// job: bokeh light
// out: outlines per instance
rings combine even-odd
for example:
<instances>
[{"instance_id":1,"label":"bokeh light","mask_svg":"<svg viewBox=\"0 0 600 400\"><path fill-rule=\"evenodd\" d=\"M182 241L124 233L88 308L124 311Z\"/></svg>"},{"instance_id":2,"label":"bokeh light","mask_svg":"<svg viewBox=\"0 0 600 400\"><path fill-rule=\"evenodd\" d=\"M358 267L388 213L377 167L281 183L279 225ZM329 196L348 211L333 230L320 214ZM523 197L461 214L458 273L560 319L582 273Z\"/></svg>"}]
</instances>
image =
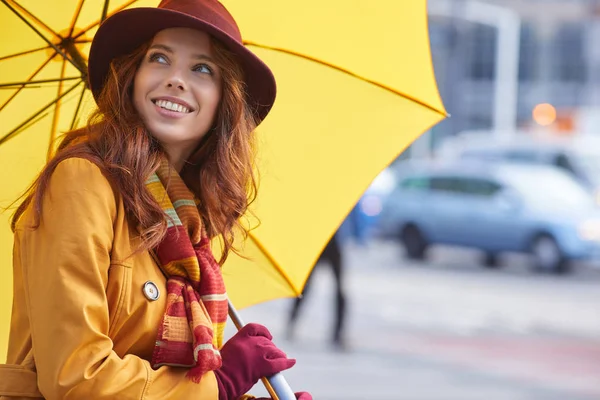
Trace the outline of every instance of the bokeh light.
<instances>
[{"instance_id":1,"label":"bokeh light","mask_svg":"<svg viewBox=\"0 0 600 400\"><path fill-rule=\"evenodd\" d=\"M554 106L548 103L542 103L535 106L532 112L532 116L534 121L538 124L542 126L548 126L552 124L556 121L557 114Z\"/></svg>"}]
</instances>

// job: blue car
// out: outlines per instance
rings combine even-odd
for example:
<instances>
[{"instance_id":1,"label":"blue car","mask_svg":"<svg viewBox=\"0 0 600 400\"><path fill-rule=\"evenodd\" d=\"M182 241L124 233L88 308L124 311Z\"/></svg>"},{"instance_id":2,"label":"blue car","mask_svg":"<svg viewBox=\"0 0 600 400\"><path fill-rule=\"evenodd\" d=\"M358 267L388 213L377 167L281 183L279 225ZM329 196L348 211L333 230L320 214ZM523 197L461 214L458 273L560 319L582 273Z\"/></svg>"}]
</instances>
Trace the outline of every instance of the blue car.
<instances>
[{"instance_id":1,"label":"blue car","mask_svg":"<svg viewBox=\"0 0 600 400\"><path fill-rule=\"evenodd\" d=\"M396 187L386 200L378 224L378 230L381 235L399 240L405 247L408 258L423 259L429 245L440 244L462 246L482 250L485 255L485 266L498 267L498 255L503 252L523 252L531 254L535 270L560 274L569 272L572 260L600 260L600 212L589 192L569 175L554 167L508 163L486 163L455 161L450 163L423 162L419 163L407 162L397 169L399 176Z\"/></svg>"}]
</instances>

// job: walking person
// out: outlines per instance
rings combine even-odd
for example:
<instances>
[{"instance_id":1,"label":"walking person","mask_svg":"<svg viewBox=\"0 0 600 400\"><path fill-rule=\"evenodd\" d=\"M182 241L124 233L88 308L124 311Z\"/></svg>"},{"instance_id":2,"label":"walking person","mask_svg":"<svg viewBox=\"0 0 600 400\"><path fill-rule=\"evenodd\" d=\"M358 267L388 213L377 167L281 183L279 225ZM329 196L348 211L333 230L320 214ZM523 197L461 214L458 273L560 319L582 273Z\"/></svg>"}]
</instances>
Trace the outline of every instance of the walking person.
<instances>
[{"instance_id":1,"label":"walking person","mask_svg":"<svg viewBox=\"0 0 600 400\"><path fill-rule=\"evenodd\" d=\"M344 329L346 317L346 297L344 289L343 272L343 261L339 241L339 234L336 233L327 244L320 256L305 285L302 295L294 300L289 317L287 332L288 339L293 339L301 307L314 279L315 270L325 263L330 267L333 274L335 285L335 313L331 341L332 346L336 349L341 350L347 350L347 345L344 335Z\"/></svg>"}]
</instances>

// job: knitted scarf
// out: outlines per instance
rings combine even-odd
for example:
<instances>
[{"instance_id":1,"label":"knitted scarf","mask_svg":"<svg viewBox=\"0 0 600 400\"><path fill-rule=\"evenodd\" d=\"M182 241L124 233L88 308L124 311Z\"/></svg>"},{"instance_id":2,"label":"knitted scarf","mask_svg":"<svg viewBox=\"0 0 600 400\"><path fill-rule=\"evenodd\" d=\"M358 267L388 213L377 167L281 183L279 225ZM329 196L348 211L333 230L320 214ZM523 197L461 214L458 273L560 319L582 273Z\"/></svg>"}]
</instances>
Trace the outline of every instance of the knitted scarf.
<instances>
[{"instance_id":1,"label":"knitted scarf","mask_svg":"<svg viewBox=\"0 0 600 400\"><path fill-rule=\"evenodd\" d=\"M222 346L224 329L228 311L227 297L220 267L215 259L193 195L175 170L164 160L157 171L146 182L147 188L164 211L168 227L166 236L154 251L158 259L161 268L168 278L167 283L167 303L164 317L159 328L152 359L153 368L165 365L191 367L187 375L194 382L199 382L202 375L221 366L221 357L218 349Z\"/></svg>"}]
</instances>

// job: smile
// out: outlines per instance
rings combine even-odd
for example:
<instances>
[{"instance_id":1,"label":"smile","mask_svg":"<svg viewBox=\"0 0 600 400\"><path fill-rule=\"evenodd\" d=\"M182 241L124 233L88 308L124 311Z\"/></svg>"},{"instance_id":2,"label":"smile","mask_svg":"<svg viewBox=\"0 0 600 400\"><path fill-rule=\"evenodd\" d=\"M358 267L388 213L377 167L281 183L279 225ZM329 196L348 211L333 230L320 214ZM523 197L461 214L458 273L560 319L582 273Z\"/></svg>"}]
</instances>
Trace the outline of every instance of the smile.
<instances>
[{"instance_id":1,"label":"smile","mask_svg":"<svg viewBox=\"0 0 600 400\"><path fill-rule=\"evenodd\" d=\"M157 100L154 100L153 103L159 107L163 109L175 112L186 114L191 112L191 110L186 106L182 104L179 104L175 102L164 100L159 100L161 99Z\"/></svg>"}]
</instances>

